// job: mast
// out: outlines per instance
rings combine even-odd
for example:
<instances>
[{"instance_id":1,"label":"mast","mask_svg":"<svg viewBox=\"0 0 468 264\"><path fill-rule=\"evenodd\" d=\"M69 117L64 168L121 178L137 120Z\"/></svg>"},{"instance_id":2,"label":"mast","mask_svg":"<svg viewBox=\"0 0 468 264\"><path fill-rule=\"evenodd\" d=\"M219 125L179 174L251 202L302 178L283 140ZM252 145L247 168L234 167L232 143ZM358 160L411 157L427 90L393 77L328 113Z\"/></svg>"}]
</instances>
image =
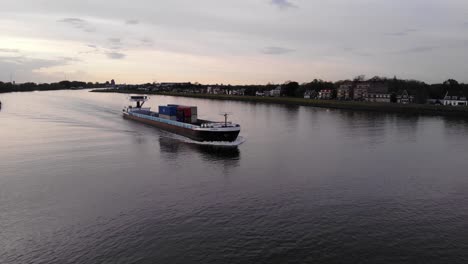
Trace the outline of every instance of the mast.
<instances>
[{"instance_id":1,"label":"mast","mask_svg":"<svg viewBox=\"0 0 468 264\"><path fill-rule=\"evenodd\" d=\"M148 96L130 96L129 100L133 102L136 102L136 108L142 108L145 102L149 100Z\"/></svg>"},{"instance_id":2,"label":"mast","mask_svg":"<svg viewBox=\"0 0 468 264\"><path fill-rule=\"evenodd\" d=\"M220 113L220 115L224 116L224 127L227 127L228 126L228 122L227 120L229 115L230 115L233 113L225 112L224 113Z\"/></svg>"}]
</instances>

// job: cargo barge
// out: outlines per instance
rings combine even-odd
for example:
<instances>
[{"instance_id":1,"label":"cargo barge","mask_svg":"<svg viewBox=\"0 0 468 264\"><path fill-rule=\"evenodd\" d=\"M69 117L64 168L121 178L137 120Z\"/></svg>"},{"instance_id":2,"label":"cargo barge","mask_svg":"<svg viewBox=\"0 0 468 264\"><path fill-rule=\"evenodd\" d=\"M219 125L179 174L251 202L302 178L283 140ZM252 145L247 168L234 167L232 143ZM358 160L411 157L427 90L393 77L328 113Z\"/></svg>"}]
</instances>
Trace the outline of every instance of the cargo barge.
<instances>
[{"instance_id":1,"label":"cargo barge","mask_svg":"<svg viewBox=\"0 0 468 264\"><path fill-rule=\"evenodd\" d=\"M128 106L123 109L123 117L127 119L133 120L165 130L169 132L184 136L193 140L203 142L212 142L217 141L228 142L232 142L236 140L240 132L240 125L227 121L228 114L224 114L225 122L217 122L206 120L198 119L198 114L197 107L193 106L171 105L163 106L159 106L159 112L154 112L148 107L143 107L144 103L149 99L147 96L131 96L129 100L136 103L136 106Z\"/></svg>"}]
</instances>

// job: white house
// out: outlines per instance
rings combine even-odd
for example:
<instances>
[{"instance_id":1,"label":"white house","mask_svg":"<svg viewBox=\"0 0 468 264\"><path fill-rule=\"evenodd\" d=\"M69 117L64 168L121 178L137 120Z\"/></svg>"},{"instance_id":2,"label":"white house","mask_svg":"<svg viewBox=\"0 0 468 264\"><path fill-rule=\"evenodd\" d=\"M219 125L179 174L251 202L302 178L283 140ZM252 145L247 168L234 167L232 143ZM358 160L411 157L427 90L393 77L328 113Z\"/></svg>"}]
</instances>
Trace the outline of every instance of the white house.
<instances>
[{"instance_id":1,"label":"white house","mask_svg":"<svg viewBox=\"0 0 468 264\"><path fill-rule=\"evenodd\" d=\"M468 104L467 98L465 96L458 94L458 95L448 92L447 92L443 100L441 100L442 104L448 106L467 106Z\"/></svg>"},{"instance_id":2,"label":"white house","mask_svg":"<svg viewBox=\"0 0 468 264\"><path fill-rule=\"evenodd\" d=\"M274 89L269 92L269 96L275 97L279 97L281 94L281 88L279 85L278 87Z\"/></svg>"},{"instance_id":3,"label":"white house","mask_svg":"<svg viewBox=\"0 0 468 264\"><path fill-rule=\"evenodd\" d=\"M414 99L414 96L409 94L407 91L408 90L403 90L403 92L399 95L397 97L397 103L402 104L408 104L413 103Z\"/></svg>"}]
</instances>

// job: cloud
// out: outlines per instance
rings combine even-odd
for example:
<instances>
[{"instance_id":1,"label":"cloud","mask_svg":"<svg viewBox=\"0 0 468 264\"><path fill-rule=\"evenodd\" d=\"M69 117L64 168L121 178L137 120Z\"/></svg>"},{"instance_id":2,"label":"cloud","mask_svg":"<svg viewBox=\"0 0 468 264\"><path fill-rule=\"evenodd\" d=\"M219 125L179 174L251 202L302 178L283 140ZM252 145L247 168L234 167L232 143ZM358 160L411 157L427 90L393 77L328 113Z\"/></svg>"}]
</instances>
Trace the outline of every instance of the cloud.
<instances>
[{"instance_id":1,"label":"cloud","mask_svg":"<svg viewBox=\"0 0 468 264\"><path fill-rule=\"evenodd\" d=\"M121 49L122 47L122 40L119 38L108 38L108 42L111 44L108 46L106 45L108 49L110 49L114 51L117 51Z\"/></svg>"},{"instance_id":2,"label":"cloud","mask_svg":"<svg viewBox=\"0 0 468 264\"><path fill-rule=\"evenodd\" d=\"M277 55L293 52L296 50L280 47L265 47L261 52L265 54L273 55Z\"/></svg>"},{"instance_id":3,"label":"cloud","mask_svg":"<svg viewBox=\"0 0 468 264\"><path fill-rule=\"evenodd\" d=\"M127 20L126 19L125 24L130 25L134 25L139 24L139 20L133 19L129 19L131 20Z\"/></svg>"},{"instance_id":4,"label":"cloud","mask_svg":"<svg viewBox=\"0 0 468 264\"><path fill-rule=\"evenodd\" d=\"M357 56L364 57L370 57L374 55L372 53L360 51L355 49L356 48L349 47L345 47L343 50L346 52L348 52Z\"/></svg>"},{"instance_id":5,"label":"cloud","mask_svg":"<svg viewBox=\"0 0 468 264\"><path fill-rule=\"evenodd\" d=\"M18 49L4 48L0 48L0 52L5 53L19 53L20 51Z\"/></svg>"},{"instance_id":6,"label":"cloud","mask_svg":"<svg viewBox=\"0 0 468 264\"><path fill-rule=\"evenodd\" d=\"M108 52L106 55L109 57L107 58L114 59L121 59L125 58L126 55L122 53L118 52Z\"/></svg>"},{"instance_id":7,"label":"cloud","mask_svg":"<svg viewBox=\"0 0 468 264\"><path fill-rule=\"evenodd\" d=\"M152 39L148 38L144 37L146 38L141 39L141 44L144 46L151 46L155 43L154 42Z\"/></svg>"},{"instance_id":8,"label":"cloud","mask_svg":"<svg viewBox=\"0 0 468 264\"><path fill-rule=\"evenodd\" d=\"M391 33L385 34L389 36L400 37L410 35L408 34L416 32L419 30L415 29L404 29L406 30Z\"/></svg>"},{"instance_id":9,"label":"cloud","mask_svg":"<svg viewBox=\"0 0 468 264\"><path fill-rule=\"evenodd\" d=\"M403 54L420 53L422 53L432 51L441 47L438 46L419 46L415 47L398 51L394 53Z\"/></svg>"},{"instance_id":10,"label":"cloud","mask_svg":"<svg viewBox=\"0 0 468 264\"><path fill-rule=\"evenodd\" d=\"M119 38L109 38L108 41L118 46L109 47L104 47L93 44L91 44L85 45L89 48L88 50L79 52L79 54L93 54L104 55L111 59L122 59L126 57L126 55L125 54L121 52L121 48L119 46L121 43L121 39Z\"/></svg>"},{"instance_id":11,"label":"cloud","mask_svg":"<svg viewBox=\"0 0 468 264\"><path fill-rule=\"evenodd\" d=\"M16 81L44 81L48 78L41 70L57 66L63 66L68 65L74 61L76 61L76 58L68 57L64 57L53 59L47 59L33 58L22 56L18 56L10 57L0 56L0 79L8 79L12 72Z\"/></svg>"},{"instance_id":12,"label":"cloud","mask_svg":"<svg viewBox=\"0 0 468 264\"><path fill-rule=\"evenodd\" d=\"M121 39L119 38L108 38L108 41L112 43L113 44L121 44Z\"/></svg>"},{"instance_id":13,"label":"cloud","mask_svg":"<svg viewBox=\"0 0 468 264\"><path fill-rule=\"evenodd\" d=\"M57 21L57 22L69 24L75 28L82 30L86 32L95 32L96 30L96 28L90 24L90 23L85 20L78 18L66 18L62 19Z\"/></svg>"},{"instance_id":14,"label":"cloud","mask_svg":"<svg viewBox=\"0 0 468 264\"><path fill-rule=\"evenodd\" d=\"M271 0L271 4L276 6L280 8L280 9L297 8L298 6L292 3L288 0Z\"/></svg>"},{"instance_id":15,"label":"cloud","mask_svg":"<svg viewBox=\"0 0 468 264\"><path fill-rule=\"evenodd\" d=\"M73 62L79 62L83 61L79 58L73 57L62 56L64 57L59 57L59 59L63 61L66 64Z\"/></svg>"}]
</instances>

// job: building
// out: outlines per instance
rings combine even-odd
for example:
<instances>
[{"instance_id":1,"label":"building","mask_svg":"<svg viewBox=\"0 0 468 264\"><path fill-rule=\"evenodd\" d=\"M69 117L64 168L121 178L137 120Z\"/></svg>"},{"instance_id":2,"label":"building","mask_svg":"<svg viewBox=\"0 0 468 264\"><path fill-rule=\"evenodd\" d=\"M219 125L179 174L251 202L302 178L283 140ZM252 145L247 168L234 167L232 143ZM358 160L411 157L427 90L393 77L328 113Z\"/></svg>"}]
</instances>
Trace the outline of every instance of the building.
<instances>
[{"instance_id":1,"label":"building","mask_svg":"<svg viewBox=\"0 0 468 264\"><path fill-rule=\"evenodd\" d=\"M366 82L359 82L354 89L353 94L353 99L359 101L363 101L367 98L369 89L370 87L370 83Z\"/></svg>"},{"instance_id":2,"label":"building","mask_svg":"<svg viewBox=\"0 0 468 264\"><path fill-rule=\"evenodd\" d=\"M245 95L245 89L237 89L233 90L231 94L234 95L241 95L241 96Z\"/></svg>"},{"instance_id":3,"label":"building","mask_svg":"<svg viewBox=\"0 0 468 264\"><path fill-rule=\"evenodd\" d=\"M436 105L442 105L441 99L437 99L431 98L426 100L428 101L426 102L427 104Z\"/></svg>"},{"instance_id":4,"label":"building","mask_svg":"<svg viewBox=\"0 0 468 264\"><path fill-rule=\"evenodd\" d=\"M402 104L410 104L414 102L414 96L409 94L407 91L408 90L404 90L398 95L397 96L397 103Z\"/></svg>"},{"instance_id":5,"label":"building","mask_svg":"<svg viewBox=\"0 0 468 264\"><path fill-rule=\"evenodd\" d=\"M314 90L307 90L304 94L304 98L307 99L313 99L317 98L318 93Z\"/></svg>"},{"instance_id":6,"label":"building","mask_svg":"<svg viewBox=\"0 0 468 264\"><path fill-rule=\"evenodd\" d=\"M370 83L367 95L366 101L372 102L389 103L391 102L391 95L389 92L389 88L388 83L375 81L376 82L370 82Z\"/></svg>"},{"instance_id":7,"label":"building","mask_svg":"<svg viewBox=\"0 0 468 264\"><path fill-rule=\"evenodd\" d=\"M353 86L352 83L343 83L345 84L341 84L337 90L337 99L340 100L350 100L352 95Z\"/></svg>"},{"instance_id":8,"label":"building","mask_svg":"<svg viewBox=\"0 0 468 264\"><path fill-rule=\"evenodd\" d=\"M269 96L276 97L282 96L281 95L281 86L278 86L278 87L274 89L269 92Z\"/></svg>"},{"instance_id":9,"label":"building","mask_svg":"<svg viewBox=\"0 0 468 264\"><path fill-rule=\"evenodd\" d=\"M368 81L366 82L361 82L356 85L353 92L353 96L354 100L363 101L374 102L391 103L391 95L389 92L389 88L387 83L379 81Z\"/></svg>"},{"instance_id":10,"label":"building","mask_svg":"<svg viewBox=\"0 0 468 264\"><path fill-rule=\"evenodd\" d=\"M264 92L256 91L255 95L258 96L265 96L265 93Z\"/></svg>"},{"instance_id":11,"label":"building","mask_svg":"<svg viewBox=\"0 0 468 264\"><path fill-rule=\"evenodd\" d=\"M320 90L318 95L318 99L323 99L327 100L332 98L332 90L330 89L323 89L321 90Z\"/></svg>"},{"instance_id":12,"label":"building","mask_svg":"<svg viewBox=\"0 0 468 264\"><path fill-rule=\"evenodd\" d=\"M174 87L187 86L191 85L191 82L163 82L158 85L161 87Z\"/></svg>"},{"instance_id":13,"label":"building","mask_svg":"<svg viewBox=\"0 0 468 264\"><path fill-rule=\"evenodd\" d=\"M392 102L391 101L391 94L385 93L368 93L368 95L366 99L366 101L371 102L388 103Z\"/></svg>"},{"instance_id":14,"label":"building","mask_svg":"<svg viewBox=\"0 0 468 264\"><path fill-rule=\"evenodd\" d=\"M460 93L456 92L452 92L448 91L445 96L443 100L441 100L442 104L446 106L467 106L468 104L468 102L466 96L465 96Z\"/></svg>"}]
</instances>

